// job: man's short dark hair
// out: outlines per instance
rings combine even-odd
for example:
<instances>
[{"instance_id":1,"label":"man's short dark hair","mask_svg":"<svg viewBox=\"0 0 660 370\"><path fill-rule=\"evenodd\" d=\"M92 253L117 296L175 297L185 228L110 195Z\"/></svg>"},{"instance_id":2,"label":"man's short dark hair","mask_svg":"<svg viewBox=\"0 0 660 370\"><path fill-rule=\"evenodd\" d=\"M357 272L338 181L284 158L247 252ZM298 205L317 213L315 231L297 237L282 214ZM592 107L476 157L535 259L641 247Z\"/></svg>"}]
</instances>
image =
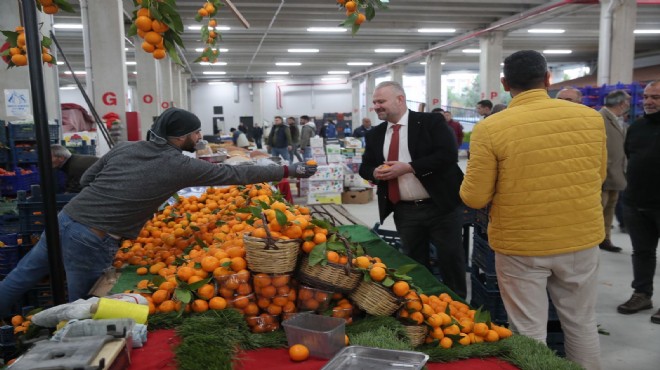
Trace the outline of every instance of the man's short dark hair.
<instances>
[{"instance_id":1,"label":"man's short dark hair","mask_svg":"<svg viewBox=\"0 0 660 370\"><path fill-rule=\"evenodd\" d=\"M300 119L303 120L310 121L310 120L309 116L305 115L300 116Z\"/></svg>"},{"instance_id":2,"label":"man's short dark hair","mask_svg":"<svg viewBox=\"0 0 660 370\"><path fill-rule=\"evenodd\" d=\"M506 82L510 88L519 89L524 91L536 88L542 86L546 76L547 70L547 62L542 54L533 50L521 50L510 55L504 61L503 71Z\"/></svg>"},{"instance_id":3,"label":"man's short dark hair","mask_svg":"<svg viewBox=\"0 0 660 370\"><path fill-rule=\"evenodd\" d=\"M490 109L492 109L493 105L491 101L489 100L482 100L478 102L477 101L477 105L481 105L482 107L486 107Z\"/></svg>"},{"instance_id":4,"label":"man's short dark hair","mask_svg":"<svg viewBox=\"0 0 660 370\"><path fill-rule=\"evenodd\" d=\"M441 108L435 108L430 112L433 113L442 113L445 111Z\"/></svg>"}]
</instances>

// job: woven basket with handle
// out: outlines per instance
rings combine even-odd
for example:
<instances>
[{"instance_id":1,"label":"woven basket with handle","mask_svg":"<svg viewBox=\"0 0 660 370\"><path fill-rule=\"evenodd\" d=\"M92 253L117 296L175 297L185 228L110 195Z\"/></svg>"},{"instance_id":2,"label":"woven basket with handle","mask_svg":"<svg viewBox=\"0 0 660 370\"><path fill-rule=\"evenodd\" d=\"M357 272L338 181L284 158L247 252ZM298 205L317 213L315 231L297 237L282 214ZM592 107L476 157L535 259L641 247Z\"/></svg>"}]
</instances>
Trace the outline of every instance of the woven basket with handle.
<instances>
[{"instance_id":1,"label":"woven basket with handle","mask_svg":"<svg viewBox=\"0 0 660 370\"><path fill-rule=\"evenodd\" d=\"M362 281L354 291L350 295L351 300L361 309L372 315L379 316L390 316L404 303L401 299L395 296L391 290L377 283L373 282Z\"/></svg>"},{"instance_id":2,"label":"woven basket with handle","mask_svg":"<svg viewBox=\"0 0 660 370\"><path fill-rule=\"evenodd\" d=\"M256 238L248 235L244 235L244 244L246 252L246 259L248 267L251 271L263 273L289 273L295 271L302 240L298 239L277 240L272 238L266 220L264 226L267 234L267 238ZM266 216L262 215L263 219Z\"/></svg>"}]
</instances>

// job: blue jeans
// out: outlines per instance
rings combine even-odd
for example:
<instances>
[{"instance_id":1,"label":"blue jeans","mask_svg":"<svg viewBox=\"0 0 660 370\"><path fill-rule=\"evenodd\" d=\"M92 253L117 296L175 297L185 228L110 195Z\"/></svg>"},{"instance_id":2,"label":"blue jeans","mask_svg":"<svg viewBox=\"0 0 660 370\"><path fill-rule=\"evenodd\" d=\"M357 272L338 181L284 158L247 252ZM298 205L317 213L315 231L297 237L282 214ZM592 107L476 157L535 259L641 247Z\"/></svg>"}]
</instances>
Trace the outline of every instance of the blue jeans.
<instances>
[{"instance_id":1,"label":"blue jeans","mask_svg":"<svg viewBox=\"0 0 660 370\"><path fill-rule=\"evenodd\" d=\"M312 150L310 146L308 146L304 148L304 159L307 160L312 158Z\"/></svg>"},{"instance_id":2,"label":"blue jeans","mask_svg":"<svg viewBox=\"0 0 660 370\"><path fill-rule=\"evenodd\" d=\"M291 162L291 158L290 158L288 149L287 147L281 148L272 147L271 150L271 155L275 157L277 156L281 156L285 161Z\"/></svg>"},{"instance_id":3,"label":"blue jeans","mask_svg":"<svg viewBox=\"0 0 660 370\"><path fill-rule=\"evenodd\" d=\"M68 297L70 302L86 297L89 291L102 274L104 270L110 266L119 247L120 241L108 236L101 238L94 233L86 226L76 222L62 211L58 216L59 228L63 259L67 279ZM42 233L40 240L27 255L22 258L18 264L4 280L0 282L0 317L8 316L13 305L19 302L23 294L35 286L45 277L49 274L48 249L45 233Z\"/></svg>"}]
</instances>

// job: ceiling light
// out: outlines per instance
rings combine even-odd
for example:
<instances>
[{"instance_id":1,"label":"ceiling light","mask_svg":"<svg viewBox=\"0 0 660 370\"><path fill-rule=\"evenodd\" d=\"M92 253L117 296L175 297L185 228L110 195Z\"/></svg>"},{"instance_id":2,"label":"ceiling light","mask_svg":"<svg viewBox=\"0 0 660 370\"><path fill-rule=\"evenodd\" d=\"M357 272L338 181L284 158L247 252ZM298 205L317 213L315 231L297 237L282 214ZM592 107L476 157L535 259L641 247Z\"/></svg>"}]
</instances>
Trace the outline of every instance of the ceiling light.
<instances>
[{"instance_id":1,"label":"ceiling light","mask_svg":"<svg viewBox=\"0 0 660 370\"><path fill-rule=\"evenodd\" d=\"M226 82L218 81L214 81L212 82L208 82L208 85L222 85L228 83Z\"/></svg>"},{"instance_id":2,"label":"ceiling light","mask_svg":"<svg viewBox=\"0 0 660 370\"><path fill-rule=\"evenodd\" d=\"M217 62L213 63L209 62L201 62L198 64L203 65L209 65L226 66L227 64L227 62Z\"/></svg>"},{"instance_id":3,"label":"ceiling light","mask_svg":"<svg viewBox=\"0 0 660 370\"><path fill-rule=\"evenodd\" d=\"M287 75L290 73L287 71L268 71L267 74L270 75Z\"/></svg>"},{"instance_id":4,"label":"ceiling light","mask_svg":"<svg viewBox=\"0 0 660 370\"><path fill-rule=\"evenodd\" d=\"M321 78L322 81L339 81L343 80L343 79L336 77L324 77L326 78Z\"/></svg>"},{"instance_id":5,"label":"ceiling light","mask_svg":"<svg viewBox=\"0 0 660 370\"><path fill-rule=\"evenodd\" d=\"M52 28L53 27L55 29L60 29L75 30L79 29L82 30L83 26L82 24L63 23L59 23L57 24L53 24Z\"/></svg>"},{"instance_id":6,"label":"ceiling light","mask_svg":"<svg viewBox=\"0 0 660 370\"><path fill-rule=\"evenodd\" d=\"M278 62L277 61L276 66L299 66L302 64L299 62Z\"/></svg>"},{"instance_id":7,"label":"ceiling light","mask_svg":"<svg viewBox=\"0 0 660 370\"><path fill-rule=\"evenodd\" d=\"M136 61L126 61L125 64L128 65L135 65L137 64Z\"/></svg>"},{"instance_id":8,"label":"ceiling light","mask_svg":"<svg viewBox=\"0 0 660 370\"><path fill-rule=\"evenodd\" d=\"M204 52L205 48L197 48L196 47L195 52ZM219 48L221 49L215 49L218 50L220 52L227 52L230 50L223 48Z\"/></svg>"},{"instance_id":9,"label":"ceiling light","mask_svg":"<svg viewBox=\"0 0 660 370\"><path fill-rule=\"evenodd\" d=\"M351 73L348 71L328 71L328 74L331 75L346 75Z\"/></svg>"},{"instance_id":10,"label":"ceiling light","mask_svg":"<svg viewBox=\"0 0 660 370\"><path fill-rule=\"evenodd\" d=\"M59 65L63 65L66 63L62 61L57 61L56 64Z\"/></svg>"},{"instance_id":11,"label":"ceiling light","mask_svg":"<svg viewBox=\"0 0 660 370\"><path fill-rule=\"evenodd\" d=\"M463 53L472 54L480 53L482 51L479 49L463 49L462 51Z\"/></svg>"},{"instance_id":12,"label":"ceiling light","mask_svg":"<svg viewBox=\"0 0 660 370\"><path fill-rule=\"evenodd\" d=\"M286 81L282 79L274 79L272 80L267 80L264 82L270 83L274 83Z\"/></svg>"},{"instance_id":13,"label":"ceiling light","mask_svg":"<svg viewBox=\"0 0 660 370\"><path fill-rule=\"evenodd\" d=\"M58 88L61 90L72 90L76 89L76 86L63 86Z\"/></svg>"},{"instance_id":14,"label":"ceiling light","mask_svg":"<svg viewBox=\"0 0 660 370\"><path fill-rule=\"evenodd\" d=\"M224 75L227 73L224 71L204 71L203 74L206 75Z\"/></svg>"},{"instance_id":15,"label":"ceiling light","mask_svg":"<svg viewBox=\"0 0 660 370\"><path fill-rule=\"evenodd\" d=\"M636 29L635 31L634 29L634 34L660 34L660 29L644 29L646 30L640 29Z\"/></svg>"},{"instance_id":16,"label":"ceiling light","mask_svg":"<svg viewBox=\"0 0 660 370\"><path fill-rule=\"evenodd\" d=\"M338 27L310 27L306 29L309 32L331 33L335 33L346 32L348 28Z\"/></svg>"},{"instance_id":17,"label":"ceiling light","mask_svg":"<svg viewBox=\"0 0 660 370\"><path fill-rule=\"evenodd\" d=\"M547 49L542 51L545 54L571 54L572 52L572 50L562 49Z\"/></svg>"},{"instance_id":18,"label":"ceiling light","mask_svg":"<svg viewBox=\"0 0 660 370\"><path fill-rule=\"evenodd\" d=\"M217 31L227 31L231 29L230 27L226 26L218 26L211 28L210 26L209 29L213 29ZM200 25L193 25L187 27L188 30L192 30L197 31L201 30L202 26Z\"/></svg>"},{"instance_id":19,"label":"ceiling light","mask_svg":"<svg viewBox=\"0 0 660 370\"><path fill-rule=\"evenodd\" d=\"M374 52L377 53L401 53L405 52L405 49L375 49Z\"/></svg>"},{"instance_id":20,"label":"ceiling light","mask_svg":"<svg viewBox=\"0 0 660 370\"><path fill-rule=\"evenodd\" d=\"M287 51L290 53L318 53L319 51L319 49L288 49Z\"/></svg>"},{"instance_id":21,"label":"ceiling light","mask_svg":"<svg viewBox=\"0 0 660 370\"><path fill-rule=\"evenodd\" d=\"M75 71L73 72L77 75L85 75L86 73L86 71ZM65 71L64 74L70 75L72 74L71 71Z\"/></svg>"},{"instance_id":22,"label":"ceiling light","mask_svg":"<svg viewBox=\"0 0 660 370\"><path fill-rule=\"evenodd\" d=\"M133 71L132 74L136 75L139 73L137 71Z\"/></svg>"},{"instance_id":23,"label":"ceiling light","mask_svg":"<svg viewBox=\"0 0 660 370\"><path fill-rule=\"evenodd\" d=\"M501 64L500 62L500 66L504 66L504 65L503 61Z\"/></svg>"},{"instance_id":24,"label":"ceiling light","mask_svg":"<svg viewBox=\"0 0 660 370\"><path fill-rule=\"evenodd\" d=\"M371 62L348 62L347 65L350 66L370 66L374 64Z\"/></svg>"},{"instance_id":25,"label":"ceiling light","mask_svg":"<svg viewBox=\"0 0 660 370\"><path fill-rule=\"evenodd\" d=\"M125 46L124 51L129 51L129 49L130 48L126 47Z\"/></svg>"},{"instance_id":26,"label":"ceiling light","mask_svg":"<svg viewBox=\"0 0 660 370\"><path fill-rule=\"evenodd\" d=\"M427 62L420 62L421 65L427 65ZM443 65L447 64L444 62L439 63L442 65Z\"/></svg>"},{"instance_id":27,"label":"ceiling light","mask_svg":"<svg viewBox=\"0 0 660 370\"><path fill-rule=\"evenodd\" d=\"M421 28L417 30L420 33L452 33L456 32L456 29L450 28Z\"/></svg>"},{"instance_id":28,"label":"ceiling light","mask_svg":"<svg viewBox=\"0 0 660 370\"><path fill-rule=\"evenodd\" d=\"M550 34L561 34L565 32L565 30L563 29L528 29L527 33L531 33Z\"/></svg>"}]
</instances>

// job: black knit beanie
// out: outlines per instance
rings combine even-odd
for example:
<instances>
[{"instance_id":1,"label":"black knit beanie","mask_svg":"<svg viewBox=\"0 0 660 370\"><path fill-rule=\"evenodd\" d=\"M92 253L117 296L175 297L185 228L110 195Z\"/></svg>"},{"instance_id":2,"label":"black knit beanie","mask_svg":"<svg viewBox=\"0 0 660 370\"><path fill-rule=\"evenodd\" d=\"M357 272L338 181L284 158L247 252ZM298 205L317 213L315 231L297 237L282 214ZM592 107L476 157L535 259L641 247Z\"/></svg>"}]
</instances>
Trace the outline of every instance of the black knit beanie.
<instances>
[{"instance_id":1,"label":"black knit beanie","mask_svg":"<svg viewBox=\"0 0 660 370\"><path fill-rule=\"evenodd\" d=\"M161 138L174 137L181 137L201 129L201 123L198 117L192 113L179 108L170 108L162 113L153 124L150 131L154 135Z\"/></svg>"}]
</instances>

